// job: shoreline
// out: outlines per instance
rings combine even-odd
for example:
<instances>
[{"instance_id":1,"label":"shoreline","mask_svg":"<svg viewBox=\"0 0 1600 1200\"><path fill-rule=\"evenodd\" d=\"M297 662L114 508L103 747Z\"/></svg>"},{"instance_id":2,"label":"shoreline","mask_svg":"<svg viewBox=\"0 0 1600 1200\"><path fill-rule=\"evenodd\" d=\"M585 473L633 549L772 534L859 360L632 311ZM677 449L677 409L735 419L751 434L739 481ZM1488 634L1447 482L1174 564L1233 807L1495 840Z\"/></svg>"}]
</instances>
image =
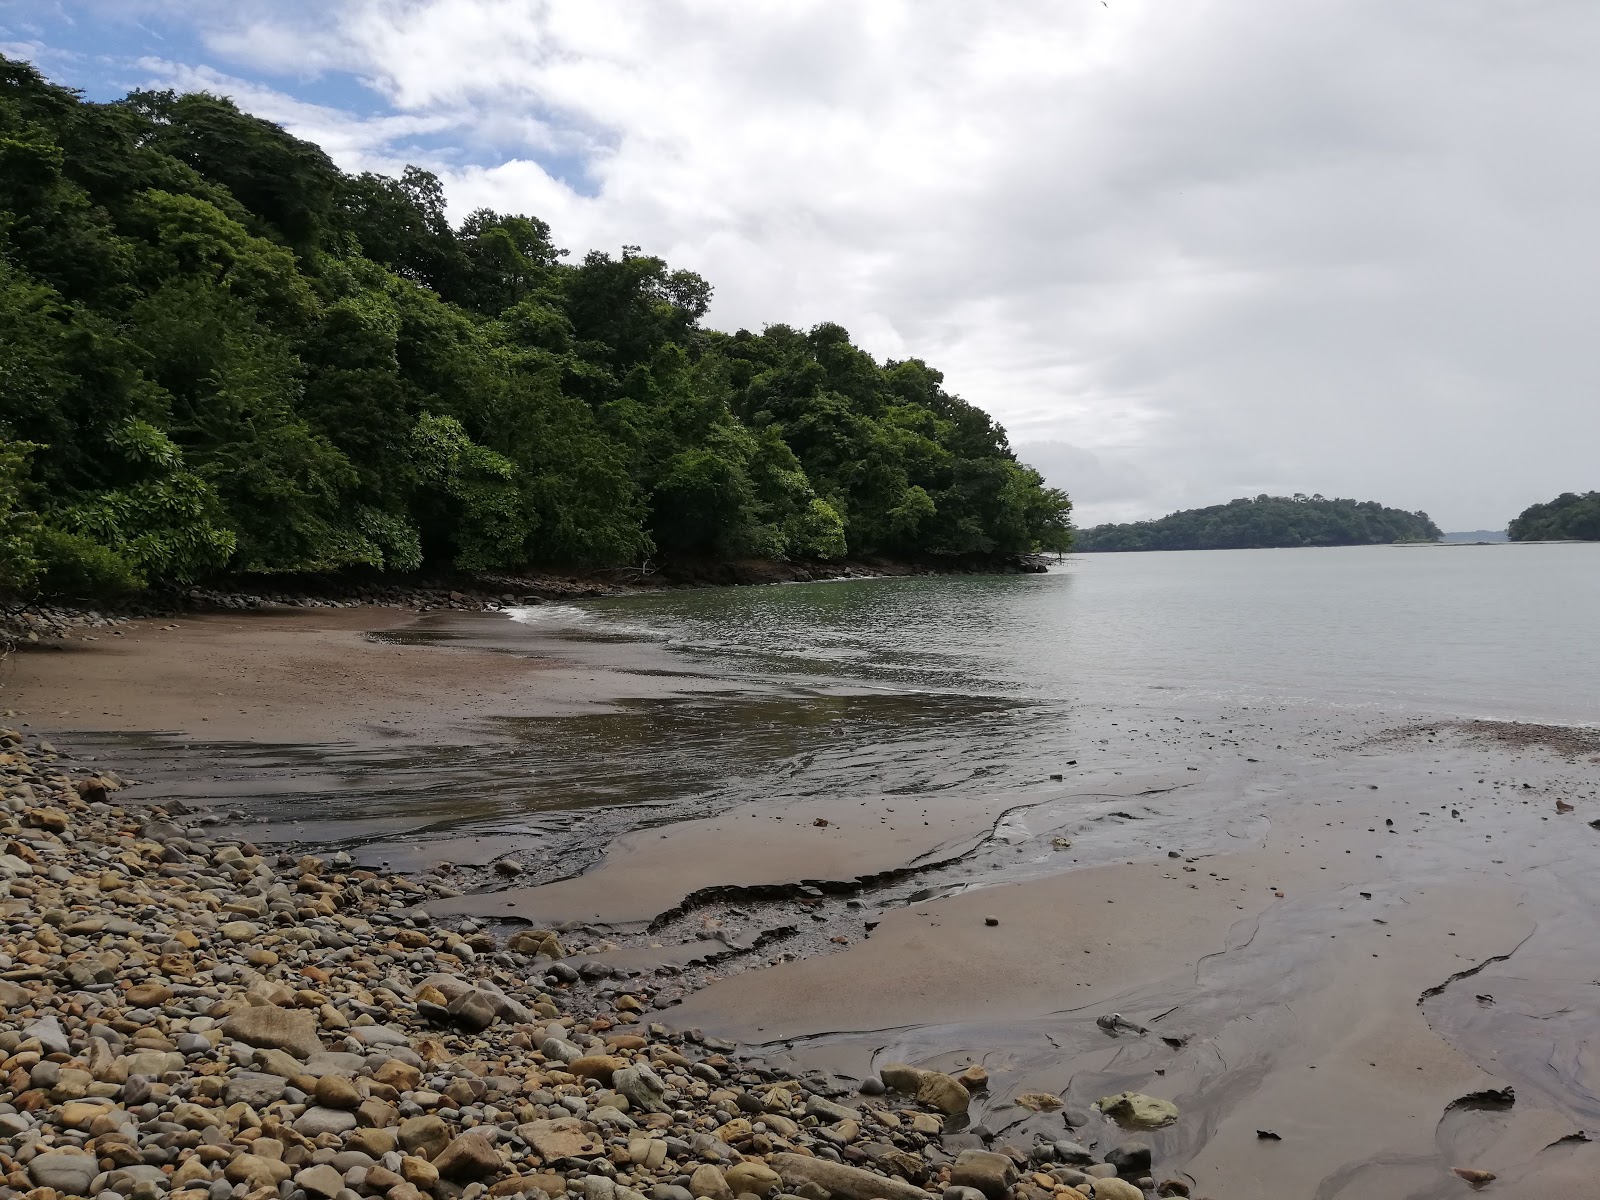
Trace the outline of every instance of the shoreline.
<instances>
[{"instance_id":1,"label":"shoreline","mask_svg":"<svg viewBox=\"0 0 1600 1200\"><path fill-rule=\"evenodd\" d=\"M552 811L541 823L507 828L517 795L463 826L418 836L404 821L351 849L380 878L390 857L422 883L476 893L430 903L435 935L508 939L554 926L579 980L566 985L580 1007L648 986L655 1021L735 1040L798 1077L819 1069L863 1079L897 1058L954 1075L981 1064L990 1084L971 1096L971 1125L942 1131L943 1153L1012 1147L1026 1158L1040 1138L1080 1140L1105 1155L1127 1138L1087 1109L1097 1097L1134 1089L1178 1102L1178 1125L1139 1136L1191 1191L1233 1198L1308 1193L1346 1169L1365 1197L1454 1195L1451 1168L1491 1169L1516 1188L1595 1169L1594 1150L1561 1140L1584 1130L1563 1090L1524 1086L1537 1057L1536 1027L1507 1023L1551 1001L1537 988L1518 1007L1484 1008L1472 999L1507 954L1556 981L1573 966L1557 932L1574 927L1559 905L1586 886L1545 836L1552 798L1592 791L1600 745L1581 728L1417 722L1387 734L1271 718L1222 743L1242 714L1189 712L1152 744L1123 740L1101 764L965 813L966 826L878 830L881 809L843 805L790 822L791 849L766 838L762 809L684 807L653 762L642 763L637 793L607 794L615 808ZM217 626L226 646L273 656L320 624L343 650L307 643L316 662L355 664L362 690L383 681L376 664L399 648L399 678L424 678L415 725L472 752L471 730L519 699L531 707L527 737L548 740L579 721L646 721L637 737L677 739L694 729L710 754L726 734L707 715L750 708L768 719L807 699L683 672L653 643L570 640L483 614L446 612L419 617L394 645L358 636L372 610L208 617L140 643L192 679L218 673L193 625ZM392 737L366 717L406 708L385 693L363 717L343 692L322 688L295 728L328 736L349 726L363 776L417 734ZM211 780L211 741L171 745L174 775L194 774L210 820L303 845L321 836L286 824L238 825ZM1461 1110L1457 1100L1515 1083L1524 1094L1509 1131ZM133 652L120 640L16 660L79 668ZM177 702L216 707L168 676L142 685L140 717ZM1147 1038L1109 1037L1095 1019L1113 1010L1152 1028ZM654 706L687 707L687 724L652 727ZM71 746L94 727L85 723L39 729ZM810 835L850 849L832 863L812 855ZM95 744L96 758L125 770L115 739ZM98 692L90 677L57 678L65 694ZM402 769L435 780L456 767L406 762ZM1033 1112L1019 1096L1053 1095L1062 1107ZM239 779L254 780L264 759L241 757ZM482 703L466 715L452 678ZM1284 1137L1281 1149L1254 1138L1257 1127ZM549 683L570 678L570 707ZM1413 1166L1372 1174L1399 1154ZM573 770L594 772L580 745ZM1427 819L1455 804L1461 819ZM1244 1083L1272 1102L1251 1105ZM950 792L958 809L977 797Z\"/></svg>"},{"instance_id":2,"label":"shoreline","mask_svg":"<svg viewBox=\"0 0 1600 1200\"><path fill-rule=\"evenodd\" d=\"M131 812L115 803L121 780L100 775L72 779L48 766L53 757L0 730L7 852L0 859L5 930L0 996L12 1028L0 1034L0 1177L19 1194L212 1200L219 1195L475 1200L479 1197L605 1200L727 1200L743 1193L932 1200L921 1185L1007 1187L1018 1179L1017 1165L997 1154L947 1154L939 1135L964 1117L970 1092L950 1075L906 1066L851 1083L822 1074L789 1075L714 1039L675 1034L652 1022L649 986L576 1006L566 987L578 979L552 935L525 935L502 947L489 934L438 929L418 904L449 890L312 856L266 858L250 842L204 838L169 807ZM1054 1200L1116 1200L1153 1186L1147 1153L1115 1159L1136 1182L1117 1190L1118 1170L1073 1146L1034 1163Z\"/></svg>"}]
</instances>

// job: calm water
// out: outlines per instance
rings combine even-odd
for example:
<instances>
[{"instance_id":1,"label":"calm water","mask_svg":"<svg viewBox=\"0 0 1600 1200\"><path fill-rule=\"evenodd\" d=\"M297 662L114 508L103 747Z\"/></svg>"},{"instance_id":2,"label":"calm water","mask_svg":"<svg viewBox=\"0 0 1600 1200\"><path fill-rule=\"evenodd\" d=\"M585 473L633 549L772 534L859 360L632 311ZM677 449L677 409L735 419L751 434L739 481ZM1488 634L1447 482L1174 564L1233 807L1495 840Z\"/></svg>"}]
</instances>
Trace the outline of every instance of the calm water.
<instances>
[{"instance_id":1,"label":"calm water","mask_svg":"<svg viewBox=\"0 0 1600 1200\"><path fill-rule=\"evenodd\" d=\"M1160 691L1233 703L1259 699L1437 714L1585 723L1600 720L1600 544L1467 547L1374 547L1074 556L1044 576L874 580L676 593L595 601L582 605L586 628L661 637L675 654L709 669L753 676L807 674L902 688L1093 705L1155 701ZM531 609L524 617L541 624L564 621L570 612Z\"/></svg>"}]
</instances>

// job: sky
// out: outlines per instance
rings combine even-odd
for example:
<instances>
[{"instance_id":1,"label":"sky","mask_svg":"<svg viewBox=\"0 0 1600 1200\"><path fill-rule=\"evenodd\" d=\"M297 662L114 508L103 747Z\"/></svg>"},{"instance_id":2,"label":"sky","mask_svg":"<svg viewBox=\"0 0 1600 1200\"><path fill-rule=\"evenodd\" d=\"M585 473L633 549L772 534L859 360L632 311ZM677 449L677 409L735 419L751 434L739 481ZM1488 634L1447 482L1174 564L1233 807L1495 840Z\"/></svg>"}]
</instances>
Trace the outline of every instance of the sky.
<instances>
[{"instance_id":1,"label":"sky","mask_svg":"<svg viewBox=\"0 0 1600 1200\"><path fill-rule=\"evenodd\" d=\"M0 0L0 49L101 101L143 86L214 91L324 147L343 168L395 173L412 162L441 174L456 218L480 206L542 216L572 253L634 244L708 277L717 291L706 322L721 329L837 321L878 358L920 357L946 373L946 385L1005 423L1019 456L1073 495L1078 523L1137 519L1257 493L1324 493L1428 511L1446 529L1499 528L1530 502L1600 487L1599 269L1600 4L1566 0L572 0Z\"/></svg>"}]
</instances>

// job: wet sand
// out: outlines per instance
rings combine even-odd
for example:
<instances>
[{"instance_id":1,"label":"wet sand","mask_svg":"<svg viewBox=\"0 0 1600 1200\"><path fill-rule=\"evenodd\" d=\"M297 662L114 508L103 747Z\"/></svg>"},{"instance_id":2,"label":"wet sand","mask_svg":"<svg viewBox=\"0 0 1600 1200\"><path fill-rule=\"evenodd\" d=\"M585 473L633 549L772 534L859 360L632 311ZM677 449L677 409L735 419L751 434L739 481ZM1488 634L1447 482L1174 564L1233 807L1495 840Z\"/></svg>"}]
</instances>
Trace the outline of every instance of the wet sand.
<instances>
[{"instance_id":1,"label":"wet sand","mask_svg":"<svg viewBox=\"0 0 1600 1200\"><path fill-rule=\"evenodd\" d=\"M1037 1134L1063 1135L1062 1115L1016 1107L1021 1092L1056 1092L1072 1110L1126 1088L1173 1098L1185 1116L1174 1128L1140 1136L1207 1193L1232 1199L1296 1196L1424 1199L1469 1194L1454 1165L1494 1170L1497 1196L1600 1196L1600 1147L1570 1139L1600 1123L1600 1071L1585 1046L1600 1010L1591 928L1600 907L1595 740L1535 727L1411 728L1374 740L1372 718L1298 728L1281 712L1211 720L1233 738L1209 741L1196 714L1169 730L1098 727L1106 762L1095 783L1038 793L965 790L770 796L676 822L665 808L605 836L580 875L484 892L435 909L595 927L595 953L649 974L719 954L705 931L739 923L792 931L713 970L686 970L684 1000L656 1019L760 1045L771 1059L856 1072L893 1058L946 1067L982 1061L994 1079L971 1116L1024 1150ZM652 647L565 645L492 616L418 622L390 610L320 610L139 624L124 637L14 658L2 703L66 745L89 730L173 730L197 740L491 747L511 722L608 711L626 696L751 696L751 686L676 673ZM495 841L496 809L487 803L470 839L480 861L555 838L552 824ZM1147 1036L1108 1036L1093 1019L1117 1010L1151 1028ZM1073 1135L1106 1146L1126 1136L1096 1116ZM821 901L795 892L804 879L851 885ZM436 820L473 806L447 790L430 804ZM1511 1108L1462 1098L1510 1085L1518 1092ZM424 778L460 769L443 751ZM465 839L433 843L433 851L465 852ZM715 756L720 727L695 752ZM887 872L893 885L851 883Z\"/></svg>"},{"instance_id":2,"label":"wet sand","mask_svg":"<svg viewBox=\"0 0 1600 1200\"><path fill-rule=\"evenodd\" d=\"M167 731L204 739L290 743L396 741L458 743L504 737L496 725L504 720L587 712L623 696L666 694L672 689L640 677L620 682L604 664L551 655L550 645L503 615L487 613L416 614L396 609L367 607L352 609L276 609L134 622L14 655L5 662L5 704L27 725L63 734L78 731ZM496 630L496 638L478 636L485 627Z\"/></svg>"},{"instance_id":3,"label":"wet sand","mask_svg":"<svg viewBox=\"0 0 1600 1200\"><path fill-rule=\"evenodd\" d=\"M714 817L645 829L616 840L598 865L576 877L531 888L510 888L433 906L435 914L459 913L519 919L535 925L562 927L592 923L614 926L642 925L712 889L740 890L817 882L841 882L910 869L918 864L957 858L990 830L997 818L1019 803L1014 795L971 796L960 792L927 795L865 799L837 797L787 804L779 812L764 804L743 804Z\"/></svg>"}]
</instances>

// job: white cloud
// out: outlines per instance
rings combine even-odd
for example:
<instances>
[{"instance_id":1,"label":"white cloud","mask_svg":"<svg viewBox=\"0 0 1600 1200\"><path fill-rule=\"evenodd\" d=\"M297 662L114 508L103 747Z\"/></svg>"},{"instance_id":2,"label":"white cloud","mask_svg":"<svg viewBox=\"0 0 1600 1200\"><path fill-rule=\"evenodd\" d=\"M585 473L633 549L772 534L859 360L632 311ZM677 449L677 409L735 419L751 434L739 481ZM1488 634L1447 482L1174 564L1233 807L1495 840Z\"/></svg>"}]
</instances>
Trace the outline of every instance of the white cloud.
<instances>
[{"instance_id":1,"label":"white cloud","mask_svg":"<svg viewBox=\"0 0 1600 1200\"><path fill-rule=\"evenodd\" d=\"M1219 0L1179 6L1146 0L798 0L780 5L723 0L352 0L318 9L247 4L209 17L208 44L234 74L350 71L387 100L393 116L364 119L194 68L163 68L184 86L219 86L355 166L398 164L408 137L447 134L475 166L437 154L458 214L481 204L542 214L574 251L636 242L706 274L716 286L715 325L840 321L875 353L927 357L959 391L996 413L1078 499L1082 518L1139 516L1264 490L1353 495L1431 511L1446 525L1496 526L1534 498L1593 485L1600 374L1586 325L1599 300L1591 206L1600 164L1584 150L1600 115L1600 8L1576 1Z\"/></svg>"}]
</instances>

